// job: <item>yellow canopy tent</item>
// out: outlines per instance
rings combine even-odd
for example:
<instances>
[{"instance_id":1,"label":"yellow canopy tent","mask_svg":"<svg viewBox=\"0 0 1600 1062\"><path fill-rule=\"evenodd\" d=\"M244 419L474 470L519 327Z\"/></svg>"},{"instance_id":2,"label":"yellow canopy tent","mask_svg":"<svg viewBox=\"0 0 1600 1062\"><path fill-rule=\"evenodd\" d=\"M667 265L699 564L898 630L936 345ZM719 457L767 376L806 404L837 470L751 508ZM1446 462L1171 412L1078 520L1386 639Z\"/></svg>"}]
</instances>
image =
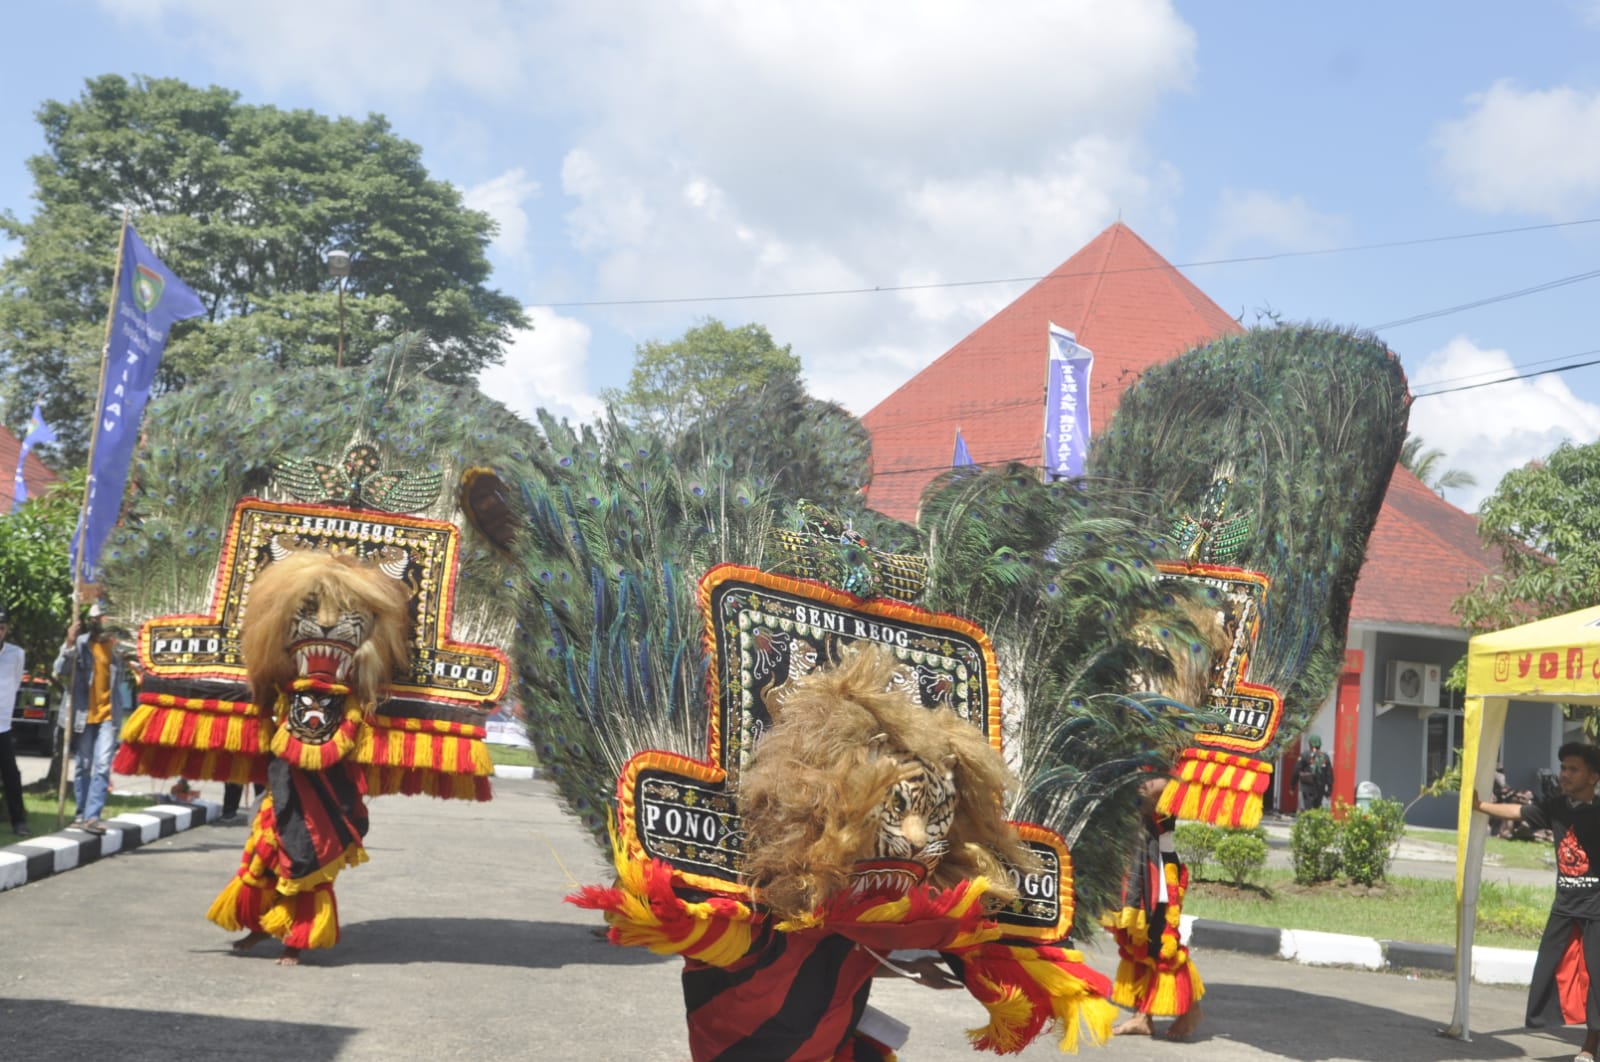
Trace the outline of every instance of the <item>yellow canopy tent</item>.
<instances>
[{"instance_id":1,"label":"yellow canopy tent","mask_svg":"<svg viewBox=\"0 0 1600 1062\"><path fill-rule=\"evenodd\" d=\"M1600 606L1472 638L1469 642L1461 792L1458 811L1456 988L1454 1017L1445 1034L1464 1040L1470 1039L1468 1012L1474 926L1485 837L1486 816L1472 813L1472 793L1489 794L1492 790L1495 755L1503 736L1509 701L1600 705Z\"/></svg>"}]
</instances>

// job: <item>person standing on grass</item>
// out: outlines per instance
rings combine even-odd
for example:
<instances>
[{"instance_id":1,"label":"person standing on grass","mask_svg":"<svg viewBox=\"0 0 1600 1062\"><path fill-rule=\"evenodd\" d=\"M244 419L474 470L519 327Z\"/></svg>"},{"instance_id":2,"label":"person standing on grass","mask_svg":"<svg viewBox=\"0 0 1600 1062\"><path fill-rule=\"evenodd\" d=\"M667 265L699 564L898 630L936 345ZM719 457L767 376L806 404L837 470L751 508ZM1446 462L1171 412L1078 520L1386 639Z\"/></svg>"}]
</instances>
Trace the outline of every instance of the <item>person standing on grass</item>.
<instances>
[{"instance_id":1,"label":"person standing on grass","mask_svg":"<svg viewBox=\"0 0 1600 1062\"><path fill-rule=\"evenodd\" d=\"M23 801L20 774L16 761L13 737L11 731L13 711L25 672L25 654L22 648L5 641L9 628L9 615L7 609L0 605L0 786L3 790L5 805L13 832L21 838L32 835Z\"/></svg>"},{"instance_id":2,"label":"person standing on grass","mask_svg":"<svg viewBox=\"0 0 1600 1062\"><path fill-rule=\"evenodd\" d=\"M1595 1062L1595 1052L1600 1046L1600 803L1596 799L1596 788L1600 781L1600 749L1588 743L1569 742L1558 749L1560 792L1527 804L1484 802L1474 793L1471 807L1492 817L1524 821L1536 829L1549 828L1556 840L1556 890L1551 913L1540 942L1531 979L1525 1023L1530 1027L1584 1023L1587 1031L1583 1046L1573 1062Z\"/></svg>"},{"instance_id":3,"label":"person standing on grass","mask_svg":"<svg viewBox=\"0 0 1600 1062\"><path fill-rule=\"evenodd\" d=\"M70 827L102 835L106 830L100 819L110 790L111 766L120 728L130 700L126 671L113 634L104 628L104 607L97 601L88 611L88 630L80 634L77 618L72 621L65 642L54 663L53 672L66 688L73 714L74 791L77 813Z\"/></svg>"}]
</instances>

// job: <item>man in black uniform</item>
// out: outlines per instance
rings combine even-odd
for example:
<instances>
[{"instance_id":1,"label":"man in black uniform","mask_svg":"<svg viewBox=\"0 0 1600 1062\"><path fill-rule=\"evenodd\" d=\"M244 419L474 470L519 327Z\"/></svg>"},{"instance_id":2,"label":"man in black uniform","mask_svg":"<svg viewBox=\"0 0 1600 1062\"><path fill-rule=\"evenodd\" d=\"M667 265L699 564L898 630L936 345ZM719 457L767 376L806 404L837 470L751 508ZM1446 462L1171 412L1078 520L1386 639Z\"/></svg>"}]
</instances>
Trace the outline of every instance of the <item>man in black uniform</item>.
<instances>
[{"instance_id":1,"label":"man in black uniform","mask_svg":"<svg viewBox=\"0 0 1600 1062\"><path fill-rule=\"evenodd\" d=\"M1308 747L1297 762L1296 773L1300 794L1300 809L1305 810L1321 809L1323 800L1331 793L1333 778L1331 759L1322 749L1322 738L1314 734L1309 736Z\"/></svg>"},{"instance_id":2,"label":"man in black uniform","mask_svg":"<svg viewBox=\"0 0 1600 1062\"><path fill-rule=\"evenodd\" d=\"M1549 828L1555 840L1557 873L1555 900L1538 950L1530 986L1526 1023L1529 1027L1584 1023L1587 1029L1583 1047L1575 1062L1595 1062L1595 1051L1600 1045L1600 802L1596 802L1596 787L1600 782L1600 747L1571 741L1558 750L1560 792L1529 804L1483 803L1474 792L1473 808L1493 817L1520 820L1538 829ZM1564 991L1574 972L1590 974L1583 1007L1579 1012L1573 992Z\"/></svg>"}]
</instances>

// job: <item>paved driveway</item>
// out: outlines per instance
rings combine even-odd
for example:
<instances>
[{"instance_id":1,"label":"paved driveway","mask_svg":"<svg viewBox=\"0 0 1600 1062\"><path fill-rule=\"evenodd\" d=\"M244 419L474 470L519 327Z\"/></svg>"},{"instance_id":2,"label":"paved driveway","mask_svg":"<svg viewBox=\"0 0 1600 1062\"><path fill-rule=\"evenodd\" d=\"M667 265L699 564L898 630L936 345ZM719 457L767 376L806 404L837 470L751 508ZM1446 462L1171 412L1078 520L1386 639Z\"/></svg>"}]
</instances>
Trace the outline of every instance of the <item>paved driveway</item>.
<instances>
[{"instance_id":1,"label":"paved driveway","mask_svg":"<svg viewBox=\"0 0 1600 1062\"><path fill-rule=\"evenodd\" d=\"M609 880L596 849L560 810L543 782L496 780L496 800L484 806L388 796L373 803L370 864L345 872L338 885L345 940L332 952L311 953L302 968L278 968L265 947L259 957L236 958L202 913L235 867L245 827L203 826L4 894L0 903L0 1056L33 1062L92 1058L168 1062L237 1057L309 1060L685 1060L676 962L610 946L592 936L593 917L560 901L575 884ZM1209 988L1203 1037L1194 1044L1120 1040L1085 1055L1110 1059L1296 1060L1570 1059L1578 1036L1531 1035L1520 1028L1522 993L1515 989L1475 987L1477 1040L1467 1045L1434 1034L1450 1017L1450 981L1301 966L1222 951L1195 955ZM962 993L938 993L905 983L880 981L873 1003L914 1027L905 1062L975 1059L961 1032L981 1020L981 1009ZM1021 1058L1057 1058L1053 1045L1040 1042ZM1104 969L1112 965L1105 952L1090 953Z\"/></svg>"}]
</instances>

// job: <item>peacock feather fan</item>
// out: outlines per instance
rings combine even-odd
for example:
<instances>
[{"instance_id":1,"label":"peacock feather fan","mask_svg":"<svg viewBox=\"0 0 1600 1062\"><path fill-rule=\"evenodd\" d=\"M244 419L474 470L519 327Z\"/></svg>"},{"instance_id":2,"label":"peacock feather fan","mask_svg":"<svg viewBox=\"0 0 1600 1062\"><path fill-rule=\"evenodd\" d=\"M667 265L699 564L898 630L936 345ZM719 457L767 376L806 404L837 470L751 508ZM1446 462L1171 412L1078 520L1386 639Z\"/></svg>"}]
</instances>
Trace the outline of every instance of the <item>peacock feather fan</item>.
<instances>
[{"instance_id":1,"label":"peacock feather fan","mask_svg":"<svg viewBox=\"0 0 1600 1062\"><path fill-rule=\"evenodd\" d=\"M1365 551L1406 433L1410 397L1400 363L1377 338L1353 330L1286 325L1225 337L1149 370L1125 393L1109 426L1090 448L1089 473L1145 490L1146 528L1167 536L1166 556L1175 559L1197 543L1183 533L1221 511L1212 545L1227 544L1226 564L1264 572L1272 579L1248 678L1278 689L1286 703L1279 744L1301 732L1330 692L1341 667L1349 607ZM1216 483L1228 478L1224 508L1219 510Z\"/></svg>"},{"instance_id":2,"label":"peacock feather fan","mask_svg":"<svg viewBox=\"0 0 1600 1062\"><path fill-rule=\"evenodd\" d=\"M952 471L924 494L920 527L929 541L928 606L967 617L985 627L997 651L1006 722L1005 751L1021 781L1010 812L1014 819L1039 823L1062 834L1072 851L1077 899L1074 936L1087 935L1120 894L1136 812L1137 788L1147 769L1167 769L1206 713L1196 709L1214 650L1191 623L1184 589L1158 582L1155 564L1163 545L1145 529L1149 518L1128 504L1138 496L1106 483L1041 482L1037 470L1014 464L1007 468Z\"/></svg>"},{"instance_id":3,"label":"peacock feather fan","mask_svg":"<svg viewBox=\"0 0 1600 1062\"><path fill-rule=\"evenodd\" d=\"M157 616L198 612L209 604L224 532L236 500L251 495L275 500L350 500L332 493L313 499L290 488L304 480L279 469L309 469L314 462L338 470L356 446L368 463L359 472L368 490L419 515L458 522L453 486L466 468L491 462L502 468L525 468L542 444L533 427L475 389L437 383L420 375L428 344L414 335L381 350L370 364L357 369L307 368L285 371L264 362L245 363L220 376L159 397L148 409L121 522L103 556L103 579L120 616L136 624ZM476 532L463 535L452 634L455 639L504 646L510 641L517 590L503 560Z\"/></svg>"},{"instance_id":4,"label":"peacock feather fan","mask_svg":"<svg viewBox=\"0 0 1600 1062\"><path fill-rule=\"evenodd\" d=\"M554 780L565 803L610 851L604 835L618 777L632 754L655 748L703 759L708 731L707 664L696 590L699 577L718 562L760 564L775 515L771 494L752 479L734 475L718 454L687 460L658 435L628 427L609 415L601 424L573 426L540 414L545 443L523 475L496 472L499 490L474 490L473 520L492 524L502 497L511 498L522 518L497 536L518 570L517 635L515 651L527 721L543 771Z\"/></svg>"}]
</instances>

